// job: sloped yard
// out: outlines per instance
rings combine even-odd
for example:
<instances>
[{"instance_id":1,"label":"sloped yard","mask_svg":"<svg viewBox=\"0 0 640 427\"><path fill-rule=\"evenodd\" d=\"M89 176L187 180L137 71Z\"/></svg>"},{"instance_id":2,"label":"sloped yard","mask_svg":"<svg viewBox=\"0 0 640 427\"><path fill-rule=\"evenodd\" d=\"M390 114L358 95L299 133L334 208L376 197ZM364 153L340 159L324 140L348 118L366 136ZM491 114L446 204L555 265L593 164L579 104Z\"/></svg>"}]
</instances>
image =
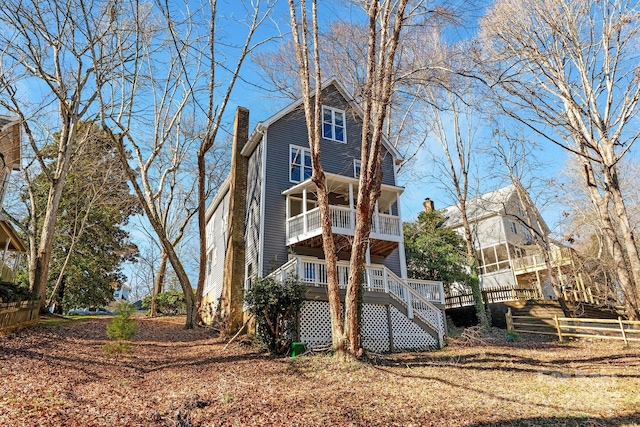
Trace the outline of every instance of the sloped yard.
<instances>
[{"instance_id":1,"label":"sloped yard","mask_svg":"<svg viewBox=\"0 0 640 427\"><path fill-rule=\"evenodd\" d=\"M534 342L509 343L499 338L483 346L469 347L450 346L443 351L382 356L374 363L343 363L324 356L274 359L246 346L232 344L226 351L211 329L182 330L183 318L141 319L132 354L118 357L103 356L102 347L106 341L105 318L25 329L0 338L0 426L184 426L271 425L316 426L342 425L365 426L422 426L537 425L579 426L640 425L640 346L625 348L619 344Z\"/></svg>"}]
</instances>

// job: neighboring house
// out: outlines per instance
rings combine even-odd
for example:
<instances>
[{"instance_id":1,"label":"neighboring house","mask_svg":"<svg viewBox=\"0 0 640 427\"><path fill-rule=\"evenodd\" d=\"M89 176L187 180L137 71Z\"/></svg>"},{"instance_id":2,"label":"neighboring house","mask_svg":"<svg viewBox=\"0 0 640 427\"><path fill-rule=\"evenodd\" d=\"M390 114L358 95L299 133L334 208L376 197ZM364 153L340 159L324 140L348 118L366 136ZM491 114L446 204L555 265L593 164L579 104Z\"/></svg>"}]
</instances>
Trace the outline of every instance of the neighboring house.
<instances>
[{"instance_id":1,"label":"neighboring house","mask_svg":"<svg viewBox=\"0 0 640 427\"><path fill-rule=\"evenodd\" d=\"M225 258L229 259L234 218L241 217L244 230L242 247L235 256L235 266L242 262L241 286L248 289L253 278L271 275L279 279L293 272L308 286L307 301L301 312L299 339L310 345L331 343L329 309L326 294L326 275L318 205L314 185L310 179L312 173L307 130L300 99L265 121L258 123L253 132L238 149L237 159L232 166L231 178L225 181L207 210L207 264L203 306L205 318L210 322L217 310L224 310L226 300L234 297L224 289L231 263L225 267ZM372 226L366 258L366 272L364 280L363 341L365 348L381 351L441 346L444 332L443 310L444 297L441 283L407 279L399 197L404 189L397 185L396 172L403 159L395 148L385 140L382 155L383 173L381 195L372 218ZM329 189L333 230L337 248L339 281L341 288L346 286L351 245L349 240L354 233L356 201L360 168L362 112L338 81L332 80L323 86L322 161ZM242 211L236 211L235 205L242 205Z\"/></svg>"},{"instance_id":2,"label":"neighboring house","mask_svg":"<svg viewBox=\"0 0 640 427\"><path fill-rule=\"evenodd\" d=\"M485 290L505 288L536 289L542 298L555 299L555 293L548 280L547 268L536 241L541 235L548 239L550 231L537 209L525 209L521 204L514 186L510 185L467 201L467 215L471 224L474 247L476 251L481 287ZM573 265L571 249L552 243L550 252L552 267L557 270L552 273L562 281ZM458 204L445 208L444 213L446 220L445 225L464 235L461 213Z\"/></svg>"},{"instance_id":3,"label":"neighboring house","mask_svg":"<svg viewBox=\"0 0 640 427\"><path fill-rule=\"evenodd\" d=\"M117 288L114 292L114 300L128 300L129 295L131 290L131 287L125 284L124 284L120 286L122 287Z\"/></svg>"},{"instance_id":4,"label":"neighboring house","mask_svg":"<svg viewBox=\"0 0 640 427\"><path fill-rule=\"evenodd\" d=\"M8 187L9 180L12 170L20 170L21 156L21 132L19 122L16 118L0 115L0 176L2 180L0 191L0 206L2 206ZM0 212L0 257L1 275L0 280L6 282L13 282L16 270L19 264L22 254L26 253L27 249L8 219Z\"/></svg>"}]
</instances>

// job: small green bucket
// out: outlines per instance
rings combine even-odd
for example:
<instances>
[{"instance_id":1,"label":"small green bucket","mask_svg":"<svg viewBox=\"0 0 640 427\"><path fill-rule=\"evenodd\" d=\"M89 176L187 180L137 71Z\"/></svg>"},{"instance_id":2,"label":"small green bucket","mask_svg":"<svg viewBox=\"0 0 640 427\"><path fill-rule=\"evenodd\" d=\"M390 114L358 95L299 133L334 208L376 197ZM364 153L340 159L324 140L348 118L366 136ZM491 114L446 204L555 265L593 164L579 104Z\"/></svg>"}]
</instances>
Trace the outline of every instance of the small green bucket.
<instances>
[{"instance_id":1,"label":"small green bucket","mask_svg":"<svg viewBox=\"0 0 640 427\"><path fill-rule=\"evenodd\" d=\"M302 354L306 351L306 344L303 342L292 342L291 345L291 356L292 358Z\"/></svg>"}]
</instances>

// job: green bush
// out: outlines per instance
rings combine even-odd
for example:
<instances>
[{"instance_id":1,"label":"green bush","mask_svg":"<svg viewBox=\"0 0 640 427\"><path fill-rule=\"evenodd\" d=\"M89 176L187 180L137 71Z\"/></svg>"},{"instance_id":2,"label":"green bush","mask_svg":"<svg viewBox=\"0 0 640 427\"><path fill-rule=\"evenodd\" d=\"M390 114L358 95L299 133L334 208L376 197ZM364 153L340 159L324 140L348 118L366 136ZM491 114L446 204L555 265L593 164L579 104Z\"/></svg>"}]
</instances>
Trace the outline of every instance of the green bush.
<instances>
[{"instance_id":1,"label":"green bush","mask_svg":"<svg viewBox=\"0 0 640 427\"><path fill-rule=\"evenodd\" d=\"M115 352L130 352L130 347L128 342L136 332L138 327L137 323L131 317L136 310L136 306L125 301L120 301L116 307L117 315L113 318L111 322L107 324L106 330L107 336L116 342L105 345L104 350L105 354L109 354Z\"/></svg>"},{"instance_id":2,"label":"green bush","mask_svg":"<svg viewBox=\"0 0 640 427\"><path fill-rule=\"evenodd\" d=\"M10 282L0 282L0 303L6 303L24 301L33 299L32 295L28 288L19 284L15 284Z\"/></svg>"},{"instance_id":3,"label":"green bush","mask_svg":"<svg viewBox=\"0 0 640 427\"><path fill-rule=\"evenodd\" d=\"M170 315L175 315L186 314L186 306L183 291L174 290L161 293L156 297L157 309L157 314ZM144 307L151 307L152 296L148 296L143 299L142 303Z\"/></svg>"},{"instance_id":4,"label":"green bush","mask_svg":"<svg viewBox=\"0 0 640 427\"><path fill-rule=\"evenodd\" d=\"M296 334L298 313L304 301L305 287L295 276L289 276L283 284L271 278L265 278L257 279L245 294L245 301L249 307L249 311L256 317L256 334L259 341L263 344L274 354L286 354L292 341Z\"/></svg>"}]
</instances>

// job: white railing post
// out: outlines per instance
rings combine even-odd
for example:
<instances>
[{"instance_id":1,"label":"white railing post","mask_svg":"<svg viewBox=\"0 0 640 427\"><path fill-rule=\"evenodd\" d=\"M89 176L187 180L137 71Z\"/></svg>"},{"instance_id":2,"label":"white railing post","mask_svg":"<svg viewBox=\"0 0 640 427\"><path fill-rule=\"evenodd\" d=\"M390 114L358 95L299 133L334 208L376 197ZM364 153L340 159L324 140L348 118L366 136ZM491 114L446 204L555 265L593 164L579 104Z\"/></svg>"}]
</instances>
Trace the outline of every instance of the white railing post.
<instances>
[{"instance_id":1,"label":"white railing post","mask_svg":"<svg viewBox=\"0 0 640 427\"><path fill-rule=\"evenodd\" d=\"M412 296L411 292L407 289L406 288L407 296L407 316L409 319L413 319L414 315L413 313Z\"/></svg>"},{"instance_id":2,"label":"white railing post","mask_svg":"<svg viewBox=\"0 0 640 427\"><path fill-rule=\"evenodd\" d=\"M384 292L388 294L389 292L388 276L387 271L387 267L384 267L383 270L383 284Z\"/></svg>"}]
</instances>

